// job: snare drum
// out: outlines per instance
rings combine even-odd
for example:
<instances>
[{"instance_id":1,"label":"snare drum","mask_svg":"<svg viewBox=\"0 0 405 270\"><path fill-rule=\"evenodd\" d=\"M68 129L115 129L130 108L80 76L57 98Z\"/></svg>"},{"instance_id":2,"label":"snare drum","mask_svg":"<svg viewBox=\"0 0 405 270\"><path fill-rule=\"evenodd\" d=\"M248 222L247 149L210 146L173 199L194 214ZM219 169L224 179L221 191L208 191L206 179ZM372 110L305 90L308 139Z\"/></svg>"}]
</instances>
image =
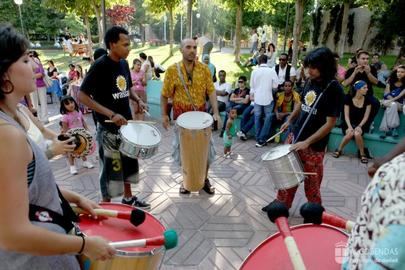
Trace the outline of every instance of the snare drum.
<instances>
[{"instance_id":1,"label":"snare drum","mask_svg":"<svg viewBox=\"0 0 405 270\"><path fill-rule=\"evenodd\" d=\"M306 269L317 270L336 270L341 269L343 259L346 253L346 246L348 239L348 235L342 231L334 227L323 224L319 225L309 224L304 224L291 227L291 230L303 259ZM259 270L263 269L282 270L294 269L282 236L278 232L271 236L264 241L257 247L250 254L241 265L240 270Z\"/></svg>"},{"instance_id":2,"label":"snare drum","mask_svg":"<svg viewBox=\"0 0 405 270\"><path fill-rule=\"evenodd\" d=\"M158 147L160 143L161 139L161 135L159 130L154 126L142 123L128 123L128 124L120 128L121 143L119 149L121 153L129 157L134 158L147 159L151 157L158 151Z\"/></svg>"},{"instance_id":3,"label":"snare drum","mask_svg":"<svg viewBox=\"0 0 405 270\"><path fill-rule=\"evenodd\" d=\"M180 146L180 154L182 166L183 180L183 185L186 190L191 191L200 191L203 187L206 176L206 172L208 163L209 145L211 137L211 126L213 122L212 116L208 113L196 111L188 112L182 114L178 117L176 122L179 128Z\"/></svg>"},{"instance_id":4,"label":"snare drum","mask_svg":"<svg viewBox=\"0 0 405 270\"><path fill-rule=\"evenodd\" d=\"M155 237L163 234L165 230L164 226L155 218L150 214L145 212L146 216L145 221L140 226L136 227L127 220L111 218L100 220L95 220L85 215L80 216L79 226L81 231L88 236L100 236L110 241L123 241ZM99 261L91 260L83 255L80 257L81 265L83 270L124 270L141 269L145 270L154 269L158 269L163 256L163 246L149 246L144 248L136 247L118 249L113 259L106 261ZM106 209L124 211L131 211L133 208L127 205L114 203L100 203L101 206Z\"/></svg>"},{"instance_id":5,"label":"snare drum","mask_svg":"<svg viewBox=\"0 0 405 270\"><path fill-rule=\"evenodd\" d=\"M288 149L292 146L290 144L285 144L273 148L261 156L262 161L265 163L267 169L270 174L275 188L280 190L281 189L286 189L294 187L300 184L305 179L305 175L302 174L303 168L301 161L297 153Z\"/></svg>"}]
</instances>

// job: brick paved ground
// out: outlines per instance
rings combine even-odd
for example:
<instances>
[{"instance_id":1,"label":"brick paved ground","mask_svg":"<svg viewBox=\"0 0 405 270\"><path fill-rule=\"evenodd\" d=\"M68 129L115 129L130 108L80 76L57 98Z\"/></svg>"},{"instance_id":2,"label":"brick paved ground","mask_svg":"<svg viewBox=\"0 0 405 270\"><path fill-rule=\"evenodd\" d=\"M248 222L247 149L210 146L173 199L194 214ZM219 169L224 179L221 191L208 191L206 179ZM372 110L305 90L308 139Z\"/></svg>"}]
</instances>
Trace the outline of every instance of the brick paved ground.
<instances>
[{"instance_id":1,"label":"brick paved ground","mask_svg":"<svg viewBox=\"0 0 405 270\"><path fill-rule=\"evenodd\" d=\"M237 155L232 159L223 159L222 154L222 140L214 133L215 145L218 155L209 172L210 177L216 188L216 194L210 197L204 192L198 195L180 195L178 191L182 178L179 168L172 162L170 145L173 133L164 131L159 124L163 137L158 154L150 159L141 161L140 185L133 186L133 192L152 204L151 214L158 218L166 227L175 229L179 235L179 246L175 249L166 252L161 269L237 269L249 252L267 237L275 232L276 228L260 209L275 197L275 192L271 185L270 178L259 157L268 150L272 145L259 149L254 147L254 141L236 142L233 151ZM359 210L360 196L369 180L366 171L366 165L360 163L357 158L343 156L337 160L327 154L325 160L325 174L322 188L323 204L327 210L347 218L354 219ZM92 170L81 168L78 176L70 176L65 157L60 157L52 160L52 166L59 185L80 193L96 201L100 199L98 179L98 165ZM299 224L303 221L299 214L299 207L306 201L302 185L298 191L289 218L290 224ZM51 111L56 113L56 105L51 105ZM91 117L87 116L88 122L93 127ZM57 128L56 120L49 127ZM91 159L97 164L95 155Z\"/></svg>"}]
</instances>

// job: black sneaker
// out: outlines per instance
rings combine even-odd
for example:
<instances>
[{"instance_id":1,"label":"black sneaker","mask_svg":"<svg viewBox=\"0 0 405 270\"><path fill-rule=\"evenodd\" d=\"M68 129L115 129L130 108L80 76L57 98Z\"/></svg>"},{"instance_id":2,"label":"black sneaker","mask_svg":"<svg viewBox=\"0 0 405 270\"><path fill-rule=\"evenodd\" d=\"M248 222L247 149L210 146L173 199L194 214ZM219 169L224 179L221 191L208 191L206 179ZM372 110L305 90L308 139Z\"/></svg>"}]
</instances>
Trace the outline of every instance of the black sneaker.
<instances>
[{"instance_id":1,"label":"black sneaker","mask_svg":"<svg viewBox=\"0 0 405 270\"><path fill-rule=\"evenodd\" d=\"M125 198L122 199L122 204L125 204L137 207L137 208L146 209L150 209L151 207L152 206L148 203L144 201L139 200L136 196L131 197L129 200Z\"/></svg>"},{"instance_id":2,"label":"black sneaker","mask_svg":"<svg viewBox=\"0 0 405 270\"><path fill-rule=\"evenodd\" d=\"M224 134L224 130L221 130L220 135L219 133L219 137L221 137L222 138Z\"/></svg>"},{"instance_id":3,"label":"black sneaker","mask_svg":"<svg viewBox=\"0 0 405 270\"><path fill-rule=\"evenodd\" d=\"M260 148L267 145L267 143L265 142L258 142L254 145L259 148Z\"/></svg>"},{"instance_id":4,"label":"black sneaker","mask_svg":"<svg viewBox=\"0 0 405 270\"><path fill-rule=\"evenodd\" d=\"M215 194L215 187L211 187L213 186L211 185L209 179L205 179L205 181L203 189L205 192L211 195Z\"/></svg>"}]
</instances>

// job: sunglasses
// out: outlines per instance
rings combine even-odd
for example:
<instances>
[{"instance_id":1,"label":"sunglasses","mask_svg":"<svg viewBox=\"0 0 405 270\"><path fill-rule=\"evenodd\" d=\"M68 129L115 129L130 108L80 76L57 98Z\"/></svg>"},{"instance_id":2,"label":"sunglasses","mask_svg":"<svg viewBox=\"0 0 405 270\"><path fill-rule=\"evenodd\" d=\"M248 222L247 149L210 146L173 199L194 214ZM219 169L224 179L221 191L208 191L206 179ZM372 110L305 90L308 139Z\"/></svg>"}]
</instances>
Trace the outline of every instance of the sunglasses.
<instances>
[{"instance_id":1,"label":"sunglasses","mask_svg":"<svg viewBox=\"0 0 405 270\"><path fill-rule=\"evenodd\" d=\"M238 81L238 83L244 83L246 81Z\"/></svg>"}]
</instances>

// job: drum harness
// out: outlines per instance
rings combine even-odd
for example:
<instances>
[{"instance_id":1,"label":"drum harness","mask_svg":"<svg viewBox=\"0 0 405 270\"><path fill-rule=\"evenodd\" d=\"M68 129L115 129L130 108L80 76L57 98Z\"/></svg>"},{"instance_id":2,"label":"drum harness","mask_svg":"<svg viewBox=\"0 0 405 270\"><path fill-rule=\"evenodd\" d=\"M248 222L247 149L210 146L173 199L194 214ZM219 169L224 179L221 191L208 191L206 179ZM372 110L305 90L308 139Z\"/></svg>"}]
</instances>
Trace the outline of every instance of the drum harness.
<instances>
[{"instance_id":1,"label":"drum harness","mask_svg":"<svg viewBox=\"0 0 405 270\"><path fill-rule=\"evenodd\" d=\"M180 64L178 62L176 65L179 77L182 84L189 99L189 101L190 101L194 111L197 111L196 107L193 102L191 95L185 82L184 79L183 75L180 68Z\"/></svg>"},{"instance_id":2,"label":"drum harness","mask_svg":"<svg viewBox=\"0 0 405 270\"><path fill-rule=\"evenodd\" d=\"M293 144L295 144L300 136L302 132L309 120L318 103L322 96L333 82L337 81L335 80L331 80L327 85L325 89L323 90L319 96L319 97L315 102L314 106L311 109L307 117L298 133L298 135L294 139ZM305 89L307 88L308 84L308 82L307 82L304 88Z\"/></svg>"}]
</instances>

